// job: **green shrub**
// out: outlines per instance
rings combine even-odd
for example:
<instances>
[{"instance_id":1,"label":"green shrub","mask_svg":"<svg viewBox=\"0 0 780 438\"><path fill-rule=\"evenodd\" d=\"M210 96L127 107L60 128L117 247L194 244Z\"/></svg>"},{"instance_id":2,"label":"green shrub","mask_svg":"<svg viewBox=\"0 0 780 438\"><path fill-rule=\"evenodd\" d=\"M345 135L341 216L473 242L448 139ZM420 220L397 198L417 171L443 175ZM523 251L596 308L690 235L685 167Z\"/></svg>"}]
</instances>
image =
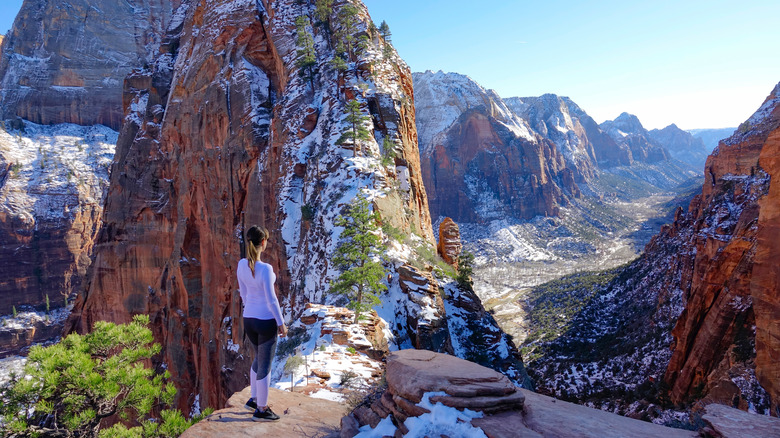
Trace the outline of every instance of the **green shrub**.
<instances>
[{"instance_id":1,"label":"green shrub","mask_svg":"<svg viewBox=\"0 0 780 438\"><path fill-rule=\"evenodd\" d=\"M97 322L92 333L86 335L70 334L58 344L46 347L36 346L31 348L22 376L13 376L0 395L0 428L5 434L19 437L38 436L131 437L177 437L198 418L187 420L178 411L163 409L159 418L153 418L152 411L171 404L176 393L175 386L165 381L171 377L168 371L160 375L144 365L161 350L159 344L154 344L148 315L136 315L131 323L122 325L101 321ZM117 424L108 429L101 430L106 420L115 416L124 421L138 421L141 425L129 429L122 424Z\"/></svg>"}]
</instances>

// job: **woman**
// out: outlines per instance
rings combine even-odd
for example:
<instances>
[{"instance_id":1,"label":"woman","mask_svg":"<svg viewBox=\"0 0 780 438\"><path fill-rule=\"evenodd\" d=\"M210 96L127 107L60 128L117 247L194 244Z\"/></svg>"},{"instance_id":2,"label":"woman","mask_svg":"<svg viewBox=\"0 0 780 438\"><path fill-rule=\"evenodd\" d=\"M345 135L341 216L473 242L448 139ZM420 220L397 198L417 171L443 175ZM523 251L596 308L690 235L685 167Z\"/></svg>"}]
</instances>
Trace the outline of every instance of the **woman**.
<instances>
[{"instance_id":1,"label":"woman","mask_svg":"<svg viewBox=\"0 0 780 438\"><path fill-rule=\"evenodd\" d=\"M245 332L254 346L256 354L250 371L251 397L246 404L246 408L254 410L253 421L280 419L267 405L270 382L270 367L275 351L277 335L286 336L287 331L274 287L276 277L271 266L259 260L262 251L266 248L269 235L268 230L262 227L253 226L246 232L246 249L247 257L239 261L237 271L240 294L244 305L243 316Z\"/></svg>"}]
</instances>

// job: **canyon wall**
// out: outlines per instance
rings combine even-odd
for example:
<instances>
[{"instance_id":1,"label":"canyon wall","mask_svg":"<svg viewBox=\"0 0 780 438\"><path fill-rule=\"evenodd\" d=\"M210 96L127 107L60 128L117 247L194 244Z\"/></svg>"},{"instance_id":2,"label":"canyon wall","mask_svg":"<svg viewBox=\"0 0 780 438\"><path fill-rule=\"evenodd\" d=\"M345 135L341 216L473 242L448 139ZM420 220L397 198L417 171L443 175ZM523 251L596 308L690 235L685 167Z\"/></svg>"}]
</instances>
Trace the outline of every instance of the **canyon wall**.
<instances>
[{"instance_id":1,"label":"canyon wall","mask_svg":"<svg viewBox=\"0 0 780 438\"><path fill-rule=\"evenodd\" d=\"M779 227L777 209L777 184L780 129L780 83L757 112L728 139L723 140L707 160L704 185L701 195L692 202L687 216L694 235L689 244L691 248L691 263L682 272L683 280L690 278L690 288L684 289L685 308L674 329L673 353L664 379L670 384L672 400L681 401L695 394L707 394L708 398L743 405L747 404L741 396L748 390L745 375L755 373L755 377L770 397L773 415L778 415L780 365L780 345L777 341L779 298L777 285L780 277L777 265L778 244L774 234Z\"/></svg>"},{"instance_id":2,"label":"canyon wall","mask_svg":"<svg viewBox=\"0 0 780 438\"><path fill-rule=\"evenodd\" d=\"M540 216L558 216L560 206L568 205L570 198L580 196L574 172L566 166L565 158L553 142L539 135L525 121L512 111L494 91L486 90L465 75L437 72L415 73L416 108L419 120L423 175L428 191L432 217L436 219L446 216L458 222L481 222L508 216L524 219Z\"/></svg>"},{"instance_id":3,"label":"canyon wall","mask_svg":"<svg viewBox=\"0 0 780 438\"><path fill-rule=\"evenodd\" d=\"M16 120L0 129L0 314L9 315L15 307L19 311L24 306L32 306L44 311L47 301L51 308L63 307L65 298L69 298L80 290L84 276L90 263L91 250L99 228L102 203L108 184L108 170L113 156L117 133L104 126L85 127L70 125L45 126Z\"/></svg>"},{"instance_id":4,"label":"canyon wall","mask_svg":"<svg viewBox=\"0 0 780 438\"><path fill-rule=\"evenodd\" d=\"M32 305L42 309L48 296L54 308L64 305L64 298L78 292L90 262L91 250L99 228L109 168L123 115L123 81L129 72L155 60L163 31L172 18L172 2L81 0L62 2L27 0L23 4L12 28L3 40L0 61L0 115L4 121L0 138L0 313L9 314L14 306Z\"/></svg>"},{"instance_id":5,"label":"canyon wall","mask_svg":"<svg viewBox=\"0 0 780 438\"><path fill-rule=\"evenodd\" d=\"M179 0L150 1L146 0L71 0L67 1L25 0L12 28L2 43L2 59L0 63L1 88L0 105L3 119L18 117L41 124L73 123L83 125L102 124L116 130L120 129L124 109L122 105L122 86L124 77L134 69L154 62L162 35Z\"/></svg>"}]
</instances>

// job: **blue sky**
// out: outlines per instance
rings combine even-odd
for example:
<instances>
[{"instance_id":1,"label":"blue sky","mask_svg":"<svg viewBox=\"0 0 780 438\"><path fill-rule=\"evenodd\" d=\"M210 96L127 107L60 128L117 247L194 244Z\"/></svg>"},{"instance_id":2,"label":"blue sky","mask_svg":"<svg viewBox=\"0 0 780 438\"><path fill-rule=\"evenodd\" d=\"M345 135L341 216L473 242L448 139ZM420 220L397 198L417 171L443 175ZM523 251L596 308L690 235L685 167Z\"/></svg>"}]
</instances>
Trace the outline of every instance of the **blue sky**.
<instances>
[{"instance_id":1,"label":"blue sky","mask_svg":"<svg viewBox=\"0 0 780 438\"><path fill-rule=\"evenodd\" d=\"M441 70L466 74L487 88L493 88L503 97L536 95L551 93L569 96L598 122L614 118L624 111L636 114L647 128L661 128L673 122L684 129L736 126L751 115L780 80L780 27L776 23L780 10L780 1L664 1L585 1L407 0L364 0L375 22L387 21L393 33L393 44L414 71Z\"/></svg>"},{"instance_id":2,"label":"blue sky","mask_svg":"<svg viewBox=\"0 0 780 438\"><path fill-rule=\"evenodd\" d=\"M599 122L615 117L624 111L636 114L647 128L661 128L672 122L685 129L736 126L751 115L780 79L780 58L777 53L780 42L780 27L774 22L780 14L780 1L663 0L635 1L481 0L364 0L377 24L385 19L391 27L394 45L413 71L440 70L466 74L487 88L494 88L502 97L535 95L553 93L570 97ZM23 0L1 0L0 5L0 32L8 32Z\"/></svg>"}]
</instances>

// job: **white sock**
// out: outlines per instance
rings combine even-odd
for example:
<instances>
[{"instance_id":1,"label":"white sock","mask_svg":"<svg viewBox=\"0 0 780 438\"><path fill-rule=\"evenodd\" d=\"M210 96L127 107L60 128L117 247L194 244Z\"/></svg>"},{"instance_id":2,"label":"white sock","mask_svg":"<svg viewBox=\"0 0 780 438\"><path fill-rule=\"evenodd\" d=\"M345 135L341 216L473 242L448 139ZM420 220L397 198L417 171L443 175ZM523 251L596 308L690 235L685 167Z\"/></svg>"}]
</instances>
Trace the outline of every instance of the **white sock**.
<instances>
[{"instance_id":1,"label":"white sock","mask_svg":"<svg viewBox=\"0 0 780 438\"><path fill-rule=\"evenodd\" d=\"M250 397L256 400L257 400L257 375L255 371L250 368L250 384L251 388L250 393Z\"/></svg>"},{"instance_id":2,"label":"white sock","mask_svg":"<svg viewBox=\"0 0 780 438\"><path fill-rule=\"evenodd\" d=\"M260 407L267 406L269 393L270 381L269 375L265 375L267 376L257 382L257 394L256 403L259 409Z\"/></svg>"}]
</instances>

